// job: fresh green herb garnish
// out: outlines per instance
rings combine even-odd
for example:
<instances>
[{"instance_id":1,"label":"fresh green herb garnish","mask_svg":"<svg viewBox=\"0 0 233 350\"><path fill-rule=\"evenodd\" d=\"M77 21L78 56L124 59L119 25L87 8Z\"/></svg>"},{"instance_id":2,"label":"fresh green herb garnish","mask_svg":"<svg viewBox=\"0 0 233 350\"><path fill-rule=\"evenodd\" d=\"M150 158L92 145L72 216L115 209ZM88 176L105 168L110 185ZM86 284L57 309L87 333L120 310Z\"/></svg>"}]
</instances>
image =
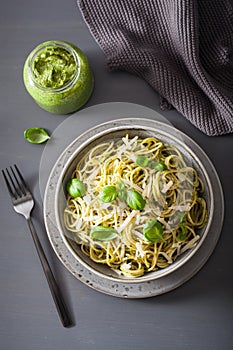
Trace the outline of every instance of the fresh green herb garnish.
<instances>
[{"instance_id":1,"label":"fresh green herb garnish","mask_svg":"<svg viewBox=\"0 0 233 350\"><path fill-rule=\"evenodd\" d=\"M179 222L182 223L185 221L185 217L186 213L178 210L178 211L175 212L175 213L178 217L179 218Z\"/></svg>"},{"instance_id":2,"label":"fresh green herb garnish","mask_svg":"<svg viewBox=\"0 0 233 350\"><path fill-rule=\"evenodd\" d=\"M181 229L181 233L179 233L178 237L177 235L178 240L182 240L186 238L187 233L187 229L185 228L184 224L180 224L179 227Z\"/></svg>"},{"instance_id":3,"label":"fresh green herb garnish","mask_svg":"<svg viewBox=\"0 0 233 350\"><path fill-rule=\"evenodd\" d=\"M126 200L127 192L126 188L123 181L120 181L117 187L117 193L120 200L120 201L124 201Z\"/></svg>"},{"instance_id":4,"label":"fresh green herb garnish","mask_svg":"<svg viewBox=\"0 0 233 350\"><path fill-rule=\"evenodd\" d=\"M143 198L140 193L135 190L126 190L126 188L122 180L120 182L117 187L110 185L104 186L101 190L99 194L99 198L105 203L109 203L113 201L118 197L120 201L125 201L130 208L132 209L139 210L143 210L145 206L146 202Z\"/></svg>"},{"instance_id":5,"label":"fresh green herb garnish","mask_svg":"<svg viewBox=\"0 0 233 350\"><path fill-rule=\"evenodd\" d=\"M51 138L50 137L46 130L42 128L35 127L33 128L29 128L24 131L24 138L29 142L35 144L39 144L44 142Z\"/></svg>"},{"instance_id":6,"label":"fresh green herb garnish","mask_svg":"<svg viewBox=\"0 0 233 350\"><path fill-rule=\"evenodd\" d=\"M182 231L178 234L178 237L177 235L178 240L182 240L186 238L187 232L187 230L185 226L186 220L186 214L185 212L177 211L176 214L179 218L179 224L178 228Z\"/></svg>"},{"instance_id":7,"label":"fresh green herb garnish","mask_svg":"<svg viewBox=\"0 0 233 350\"><path fill-rule=\"evenodd\" d=\"M137 156L135 161L137 165L141 166L143 168L149 166L149 167L158 171L168 170L167 169L167 167L163 162L159 161L150 160L149 158L143 155L138 155L140 156Z\"/></svg>"},{"instance_id":8,"label":"fresh green herb garnish","mask_svg":"<svg viewBox=\"0 0 233 350\"><path fill-rule=\"evenodd\" d=\"M135 190L127 190L126 195L126 202L128 206L132 209L139 210L143 210L145 206L146 202L143 198L141 194Z\"/></svg>"},{"instance_id":9,"label":"fresh green herb garnish","mask_svg":"<svg viewBox=\"0 0 233 350\"><path fill-rule=\"evenodd\" d=\"M136 159L136 164L142 167L146 167L147 166L149 162L149 158L145 156L141 155L142 156L137 156Z\"/></svg>"},{"instance_id":10,"label":"fresh green herb garnish","mask_svg":"<svg viewBox=\"0 0 233 350\"><path fill-rule=\"evenodd\" d=\"M102 226L101 225L93 228L92 229L90 233L90 236L95 239L101 241L110 241L114 239L118 236L118 234L116 230L110 227Z\"/></svg>"},{"instance_id":11,"label":"fresh green herb garnish","mask_svg":"<svg viewBox=\"0 0 233 350\"><path fill-rule=\"evenodd\" d=\"M107 185L102 188L99 194L100 199L104 202L107 203L113 202L116 199L117 195L117 191L116 187L111 185Z\"/></svg>"},{"instance_id":12,"label":"fresh green herb garnish","mask_svg":"<svg viewBox=\"0 0 233 350\"><path fill-rule=\"evenodd\" d=\"M146 239L151 242L158 242L162 240L163 240L163 228L161 224L161 223L156 220L151 220L146 223L143 229L143 233Z\"/></svg>"},{"instance_id":13,"label":"fresh green herb garnish","mask_svg":"<svg viewBox=\"0 0 233 350\"><path fill-rule=\"evenodd\" d=\"M158 171L160 171L167 170L167 166L162 162L158 161L151 161L150 163L150 167Z\"/></svg>"},{"instance_id":14,"label":"fresh green herb garnish","mask_svg":"<svg viewBox=\"0 0 233 350\"><path fill-rule=\"evenodd\" d=\"M86 191L84 183L77 179L78 178L74 178L70 180L69 180L66 187L67 191L71 197L80 197L84 196Z\"/></svg>"}]
</instances>

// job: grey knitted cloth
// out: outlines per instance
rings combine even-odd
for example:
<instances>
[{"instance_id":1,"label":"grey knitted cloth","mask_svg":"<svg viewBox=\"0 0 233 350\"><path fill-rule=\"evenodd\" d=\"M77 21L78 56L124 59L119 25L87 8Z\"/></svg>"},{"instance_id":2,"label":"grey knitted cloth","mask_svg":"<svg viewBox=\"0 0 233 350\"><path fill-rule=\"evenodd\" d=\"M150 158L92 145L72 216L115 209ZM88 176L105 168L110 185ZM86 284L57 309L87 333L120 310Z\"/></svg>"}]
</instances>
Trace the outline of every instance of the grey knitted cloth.
<instances>
[{"instance_id":1,"label":"grey knitted cloth","mask_svg":"<svg viewBox=\"0 0 233 350\"><path fill-rule=\"evenodd\" d=\"M207 135L219 135L233 132L233 9L230 0L78 0L78 5L85 21L91 33L105 54L109 69L113 70L120 69L136 75L146 80L163 98L163 108L173 106L194 125Z\"/></svg>"}]
</instances>

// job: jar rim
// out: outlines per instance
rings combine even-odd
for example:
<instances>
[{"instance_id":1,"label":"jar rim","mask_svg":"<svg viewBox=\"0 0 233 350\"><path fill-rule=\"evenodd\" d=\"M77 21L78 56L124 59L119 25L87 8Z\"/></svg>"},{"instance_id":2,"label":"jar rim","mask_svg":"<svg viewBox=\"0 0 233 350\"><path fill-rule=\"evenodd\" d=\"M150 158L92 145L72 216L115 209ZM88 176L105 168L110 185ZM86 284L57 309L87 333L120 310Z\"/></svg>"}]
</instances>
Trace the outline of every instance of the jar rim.
<instances>
[{"instance_id":1,"label":"jar rim","mask_svg":"<svg viewBox=\"0 0 233 350\"><path fill-rule=\"evenodd\" d=\"M50 40L52 41L47 41L40 44L32 50L33 51L29 54L28 61L28 69L29 67L28 75L29 73L29 78L34 85L39 89L50 93L55 93L64 92L75 84L79 77L81 64L80 66L80 59L77 53L70 43L64 41L56 40ZM33 73L31 68L34 61L38 54L46 48L50 48L48 47L56 47L61 48L65 50L71 54L75 62L77 70L76 71L73 77L66 83L60 87L56 88L50 87L46 87L42 86L35 81Z\"/></svg>"}]
</instances>

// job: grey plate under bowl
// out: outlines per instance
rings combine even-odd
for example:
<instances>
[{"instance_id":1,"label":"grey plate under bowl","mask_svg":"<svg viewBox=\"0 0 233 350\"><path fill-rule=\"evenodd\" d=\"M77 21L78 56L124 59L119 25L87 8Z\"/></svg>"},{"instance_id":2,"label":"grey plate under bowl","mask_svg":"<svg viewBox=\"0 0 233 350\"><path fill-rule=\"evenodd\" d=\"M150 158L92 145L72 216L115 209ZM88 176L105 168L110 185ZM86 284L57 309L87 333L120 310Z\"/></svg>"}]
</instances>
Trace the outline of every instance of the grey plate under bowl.
<instances>
[{"instance_id":1,"label":"grey plate under bowl","mask_svg":"<svg viewBox=\"0 0 233 350\"><path fill-rule=\"evenodd\" d=\"M90 129L81 135L70 144L59 157L54 166L50 174L45 191L44 204L44 215L46 227L50 241L58 257L70 272L81 281L91 287L101 292L119 297L134 298L144 298L158 295L173 290L191 278L205 263L211 254L220 236L223 221L224 209L222 188L217 174L210 160L199 146L186 135L173 127L160 121L156 121L142 118L128 119L124 118L107 122L99 125ZM175 263L167 273L160 272L152 279L143 278L133 283L129 280L108 274L85 261L73 251L64 233L64 229L61 224L59 209L59 198L62 196L58 189L61 189L65 174L72 168L77 156L84 147L88 145L89 141L95 142L99 137L106 137L110 130L134 130L153 133L159 138L179 148L187 158L192 158L194 165L201 173L208 191L208 197L207 199L210 212L210 220L197 248L187 253L186 257Z\"/></svg>"}]
</instances>

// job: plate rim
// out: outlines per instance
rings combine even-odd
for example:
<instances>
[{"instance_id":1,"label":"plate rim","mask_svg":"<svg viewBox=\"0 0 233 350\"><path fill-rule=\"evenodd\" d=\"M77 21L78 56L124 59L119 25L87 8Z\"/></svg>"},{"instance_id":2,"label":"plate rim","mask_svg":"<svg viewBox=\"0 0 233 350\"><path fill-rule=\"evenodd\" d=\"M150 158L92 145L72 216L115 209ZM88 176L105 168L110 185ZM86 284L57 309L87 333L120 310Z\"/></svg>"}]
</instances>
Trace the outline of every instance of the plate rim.
<instances>
[{"instance_id":1,"label":"plate rim","mask_svg":"<svg viewBox=\"0 0 233 350\"><path fill-rule=\"evenodd\" d=\"M58 257L68 270L77 278L82 282L95 289L106 294L108 294L120 297L135 298L143 298L156 295L161 294L176 288L194 275L204 264L211 254L217 242L220 235L224 216L224 199L221 184L217 173L212 163L209 158L200 146L192 139L187 135L176 128L161 121L145 118L119 118L117 119L108 121L95 126L87 130L70 143L64 150L58 158L53 167L46 186L44 199L44 216L46 229L50 242ZM101 127L104 128L106 125L130 122L137 120L145 122L146 121L154 125L162 125L176 133L184 140L184 139L190 143L188 147L190 150L190 144L202 155L210 167L211 173L211 177L215 179L215 191L218 191L221 200L218 201L221 213L218 220L219 228L214 241L206 256L201 259L199 263L194 266L191 273L184 269L185 265L172 273L172 278L168 275L152 281L146 281L131 283L133 282L128 283L124 280L115 282L110 279L107 284L117 284L117 288L109 288L98 281L99 276L97 276L97 281L90 273L90 271L84 271L85 267L82 266L78 272L74 270L74 266L67 265L67 257L62 256L58 248L60 243L57 236L56 237L57 232L51 234L51 230L54 229L48 219L51 209L48 205L49 194L55 195L51 188L51 180L57 173L57 168L59 163L66 155L67 151L69 151L82 136ZM195 255L191 257L190 261L185 264L188 264L192 261L198 253L198 250ZM184 277L180 276L181 269L185 270ZM150 283L150 288L145 285ZM102 275L100 279L104 279ZM191 147L192 152L195 153ZM206 170L208 176L208 170ZM199 249L201 250L202 246Z\"/></svg>"}]
</instances>

